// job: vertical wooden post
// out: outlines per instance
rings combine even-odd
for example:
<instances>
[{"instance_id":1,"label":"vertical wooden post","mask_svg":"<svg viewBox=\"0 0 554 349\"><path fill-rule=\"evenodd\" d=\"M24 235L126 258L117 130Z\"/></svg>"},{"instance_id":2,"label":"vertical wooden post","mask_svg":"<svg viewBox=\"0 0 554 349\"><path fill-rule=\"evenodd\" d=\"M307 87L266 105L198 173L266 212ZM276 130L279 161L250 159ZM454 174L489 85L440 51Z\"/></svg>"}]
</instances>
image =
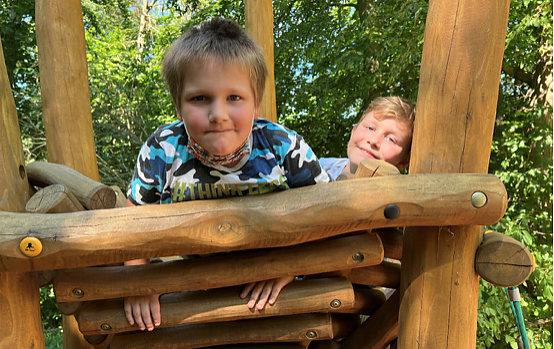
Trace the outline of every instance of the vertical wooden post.
<instances>
[{"instance_id":1,"label":"vertical wooden post","mask_svg":"<svg viewBox=\"0 0 554 349\"><path fill-rule=\"evenodd\" d=\"M0 272L0 348L45 348L40 309L40 298L37 274L28 273ZM0 211L24 212L26 203L29 198L29 186L25 169L25 164L18 120L4 59L3 49L0 40L0 182Z\"/></svg>"},{"instance_id":2,"label":"vertical wooden post","mask_svg":"<svg viewBox=\"0 0 554 349\"><path fill-rule=\"evenodd\" d=\"M410 173L487 173L489 161L509 7L509 0L440 0L431 1L427 19L420 80ZM403 349L414 348L474 348L476 339L478 289L478 277L473 269L476 249L482 237L481 228L477 226L464 227L410 228L405 231L401 286L402 296L399 318L399 330L398 347Z\"/></svg>"},{"instance_id":3,"label":"vertical wooden post","mask_svg":"<svg viewBox=\"0 0 554 349\"><path fill-rule=\"evenodd\" d=\"M63 164L85 175L94 180L99 181L91 113L86 47L81 5L80 0L54 0L44 1L36 0L36 32L38 48L43 112L49 162Z\"/></svg>"},{"instance_id":4,"label":"vertical wooden post","mask_svg":"<svg viewBox=\"0 0 554 349\"><path fill-rule=\"evenodd\" d=\"M254 39L257 44L261 47L267 66L269 72L264 95L260 109L260 116L265 119L275 122L277 122L275 87L274 66L274 49L273 26L273 13L272 0L245 0L245 23L247 33Z\"/></svg>"}]
</instances>

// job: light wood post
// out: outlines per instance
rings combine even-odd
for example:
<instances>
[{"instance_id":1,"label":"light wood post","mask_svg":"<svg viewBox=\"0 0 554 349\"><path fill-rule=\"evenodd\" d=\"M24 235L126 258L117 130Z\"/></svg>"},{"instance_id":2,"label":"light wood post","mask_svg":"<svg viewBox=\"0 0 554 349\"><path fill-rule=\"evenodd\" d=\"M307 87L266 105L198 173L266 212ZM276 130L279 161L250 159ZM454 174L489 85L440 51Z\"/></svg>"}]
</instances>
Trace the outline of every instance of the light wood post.
<instances>
[{"instance_id":1,"label":"light wood post","mask_svg":"<svg viewBox=\"0 0 554 349\"><path fill-rule=\"evenodd\" d=\"M410 167L410 173L486 173L488 169L503 52L505 40L509 6L509 0L491 1L474 0L460 1L448 0L438 1L431 1L427 20L420 79L420 85ZM398 347L403 349L414 348L474 348L476 339L478 289L478 277L474 269L475 252L482 237L481 227L476 226L456 227L412 228L405 230L401 288L403 295L400 308Z\"/></svg>"},{"instance_id":2,"label":"light wood post","mask_svg":"<svg viewBox=\"0 0 554 349\"><path fill-rule=\"evenodd\" d=\"M74 169L93 180L99 181L99 177L92 124L85 37L80 0L50 0L48 1L36 1L36 32L38 48L43 114L47 144L48 162L62 164Z\"/></svg>"},{"instance_id":3,"label":"light wood post","mask_svg":"<svg viewBox=\"0 0 554 349\"><path fill-rule=\"evenodd\" d=\"M260 117L276 123L277 121L275 85L274 68L274 49L273 26L273 11L272 0L245 0L245 24L247 32L261 48L268 68L268 77L266 83L266 87L263 99L260 108Z\"/></svg>"},{"instance_id":4,"label":"light wood post","mask_svg":"<svg viewBox=\"0 0 554 349\"><path fill-rule=\"evenodd\" d=\"M23 272L0 272L0 348L45 348L40 309L40 300L38 278L37 273ZM29 192L18 119L5 64L2 46L0 41L0 184L0 211L24 212L26 203L29 198ZM5 234L0 227L0 235Z\"/></svg>"}]
</instances>

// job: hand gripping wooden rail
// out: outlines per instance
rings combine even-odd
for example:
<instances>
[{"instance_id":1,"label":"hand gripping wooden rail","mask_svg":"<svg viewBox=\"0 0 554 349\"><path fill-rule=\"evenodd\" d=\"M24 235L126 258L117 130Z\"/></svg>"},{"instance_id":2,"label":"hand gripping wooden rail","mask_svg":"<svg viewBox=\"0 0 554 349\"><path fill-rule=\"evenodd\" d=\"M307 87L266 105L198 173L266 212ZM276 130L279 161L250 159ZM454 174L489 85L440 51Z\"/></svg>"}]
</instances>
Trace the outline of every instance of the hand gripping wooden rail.
<instances>
[{"instance_id":1,"label":"hand gripping wooden rail","mask_svg":"<svg viewBox=\"0 0 554 349\"><path fill-rule=\"evenodd\" d=\"M148 206L79 212L67 214L32 214L0 212L0 271L26 271L73 268L121 262L131 259L260 248L286 246L338 235L358 230L395 226L485 225L496 223L506 211L507 194L501 181L493 175L473 174L427 174L361 179L302 188L256 197L188 202L170 205ZM42 242L42 252L34 257L26 257L19 249L21 241L28 237L35 237ZM387 218L384 213L392 207L397 216ZM480 192L481 202L471 201L475 194ZM367 192L380 193L368 199Z\"/></svg>"}]
</instances>

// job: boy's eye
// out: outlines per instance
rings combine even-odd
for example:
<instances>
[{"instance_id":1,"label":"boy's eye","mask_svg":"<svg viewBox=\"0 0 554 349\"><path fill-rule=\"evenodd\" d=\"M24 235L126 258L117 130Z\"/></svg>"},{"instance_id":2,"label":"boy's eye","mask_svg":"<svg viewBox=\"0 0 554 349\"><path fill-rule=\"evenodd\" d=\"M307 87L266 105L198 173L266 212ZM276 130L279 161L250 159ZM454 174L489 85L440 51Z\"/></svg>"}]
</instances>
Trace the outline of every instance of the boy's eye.
<instances>
[{"instance_id":1,"label":"boy's eye","mask_svg":"<svg viewBox=\"0 0 554 349\"><path fill-rule=\"evenodd\" d=\"M387 137L387 140L392 143L396 144L396 139L392 137Z\"/></svg>"},{"instance_id":2,"label":"boy's eye","mask_svg":"<svg viewBox=\"0 0 554 349\"><path fill-rule=\"evenodd\" d=\"M231 95L230 97L229 95L229 100L234 101L238 101L242 98L240 96L236 95Z\"/></svg>"},{"instance_id":3,"label":"boy's eye","mask_svg":"<svg viewBox=\"0 0 554 349\"><path fill-rule=\"evenodd\" d=\"M367 129L371 131L374 131L374 127L370 126L368 126Z\"/></svg>"},{"instance_id":4,"label":"boy's eye","mask_svg":"<svg viewBox=\"0 0 554 349\"><path fill-rule=\"evenodd\" d=\"M203 101L205 100L205 96L201 96L203 95L199 96L196 96L192 97L192 100L195 101Z\"/></svg>"}]
</instances>

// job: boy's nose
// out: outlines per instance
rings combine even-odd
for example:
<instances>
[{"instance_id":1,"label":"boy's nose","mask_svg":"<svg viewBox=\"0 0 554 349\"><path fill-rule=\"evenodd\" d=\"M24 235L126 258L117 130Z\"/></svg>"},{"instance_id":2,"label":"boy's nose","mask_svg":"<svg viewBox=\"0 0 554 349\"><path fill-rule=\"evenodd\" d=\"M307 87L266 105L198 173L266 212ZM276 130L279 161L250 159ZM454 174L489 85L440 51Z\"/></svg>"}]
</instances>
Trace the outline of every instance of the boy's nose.
<instances>
[{"instance_id":1,"label":"boy's nose","mask_svg":"<svg viewBox=\"0 0 554 349\"><path fill-rule=\"evenodd\" d=\"M214 100L211 106L209 114L209 121L217 123L222 122L228 119L228 114L225 102Z\"/></svg>"},{"instance_id":2,"label":"boy's nose","mask_svg":"<svg viewBox=\"0 0 554 349\"><path fill-rule=\"evenodd\" d=\"M379 148L380 146L380 137L377 135L373 135L367 139L367 141L370 145L371 147L375 148Z\"/></svg>"}]
</instances>

